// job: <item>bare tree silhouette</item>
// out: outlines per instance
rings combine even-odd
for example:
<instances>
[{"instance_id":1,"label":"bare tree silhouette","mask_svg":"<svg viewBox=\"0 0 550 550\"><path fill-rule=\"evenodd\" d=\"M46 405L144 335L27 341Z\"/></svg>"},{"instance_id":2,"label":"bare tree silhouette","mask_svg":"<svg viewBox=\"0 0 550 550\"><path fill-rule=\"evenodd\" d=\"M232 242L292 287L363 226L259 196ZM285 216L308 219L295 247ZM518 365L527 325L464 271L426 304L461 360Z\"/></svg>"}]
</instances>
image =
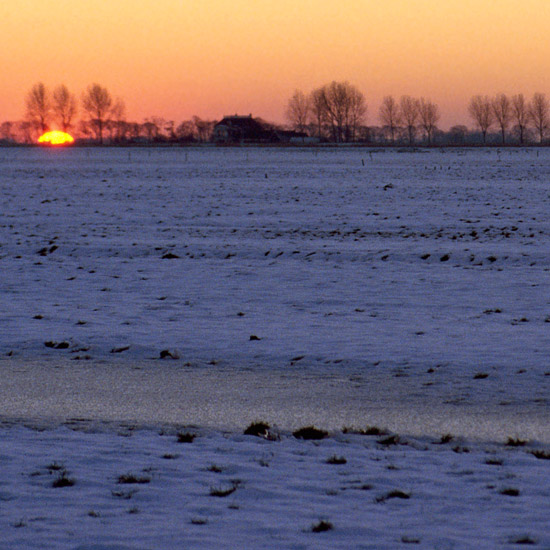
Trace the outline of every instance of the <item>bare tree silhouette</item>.
<instances>
[{"instance_id":1,"label":"bare tree silhouette","mask_svg":"<svg viewBox=\"0 0 550 550\"><path fill-rule=\"evenodd\" d=\"M450 128L448 133L450 140L453 145L465 145L466 136L468 133L468 128L463 125L455 125Z\"/></svg>"},{"instance_id":2,"label":"bare tree silhouette","mask_svg":"<svg viewBox=\"0 0 550 550\"><path fill-rule=\"evenodd\" d=\"M311 117L314 123L317 128L317 135L320 139L322 137L322 133L323 127L326 121L326 114L324 100L324 96L322 88L319 88L312 91L309 98Z\"/></svg>"},{"instance_id":3,"label":"bare tree silhouette","mask_svg":"<svg viewBox=\"0 0 550 550\"><path fill-rule=\"evenodd\" d=\"M487 96L476 95L471 98L468 108L468 112L481 131L483 138L483 143L486 144L486 137L488 129L490 128L494 121L490 98Z\"/></svg>"},{"instance_id":4,"label":"bare tree silhouette","mask_svg":"<svg viewBox=\"0 0 550 550\"><path fill-rule=\"evenodd\" d=\"M296 90L292 96L288 101L286 112L286 117L293 129L300 132L304 132L307 126L310 110L310 99L300 90Z\"/></svg>"},{"instance_id":5,"label":"bare tree silhouette","mask_svg":"<svg viewBox=\"0 0 550 550\"><path fill-rule=\"evenodd\" d=\"M68 132L72 126L72 123L77 111L77 103L74 94L70 93L67 87L62 84L54 89L53 94L52 108L55 119L62 131Z\"/></svg>"},{"instance_id":6,"label":"bare tree silhouette","mask_svg":"<svg viewBox=\"0 0 550 550\"><path fill-rule=\"evenodd\" d=\"M525 132L529 121L529 115L528 104L522 93L512 96L511 103L512 118L515 122L519 135L520 144L523 145Z\"/></svg>"},{"instance_id":7,"label":"bare tree silhouette","mask_svg":"<svg viewBox=\"0 0 550 550\"><path fill-rule=\"evenodd\" d=\"M82 97L82 105L84 110L88 115L90 122L95 134L97 140L101 145L103 142L103 130L112 105L112 98L107 89L95 83L87 88Z\"/></svg>"},{"instance_id":8,"label":"bare tree silhouette","mask_svg":"<svg viewBox=\"0 0 550 550\"><path fill-rule=\"evenodd\" d=\"M26 99L26 119L39 129L43 133L49 129L49 122L51 114L51 104L50 95L45 85L41 81L40 83L35 84L28 93Z\"/></svg>"},{"instance_id":9,"label":"bare tree silhouette","mask_svg":"<svg viewBox=\"0 0 550 550\"><path fill-rule=\"evenodd\" d=\"M363 94L354 86L346 82L338 82L334 81L312 92L312 108L315 113L320 130L321 122L326 121L330 127L331 136L333 141L340 142L354 140L358 128L366 116L367 106Z\"/></svg>"},{"instance_id":10,"label":"bare tree silhouette","mask_svg":"<svg viewBox=\"0 0 550 550\"><path fill-rule=\"evenodd\" d=\"M495 96L491 101L491 106L494 117L501 131L502 143L504 145L506 141L506 131L512 119L513 114L509 98L505 94L501 93Z\"/></svg>"},{"instance_id":11,"label":"bare tree silhouette","mask_svg":"<svg viewBox=\"0 0 550 550\"><path fill-rule=\"evenodd\" d=\"M539 140L541 144L543 142L545 133L550 125L550 104L544 93L535 93L529 105L529 116L539 134Z\"/></svg>"},{"instance_id":12,"label":"bare tree silhouette","mask_svg":"<svg viewBox=\"0 0 550 550\"><path fill-rule=\"evenodd\" d=\"M10 142L15 141L15 137L14 128L15 124L10 121L4 121L0 126L0 139Z\"/></svg>"},{"instance_id":13,"label":"bare tree silhouette","mask_svg":"<svg viewBox=\"0 0 550 550\"><path fill-rule=\"evenodd\" d=\"M199 116L194 116L193 119L195 134L199 142L205 142L209 140L213 131L215 124L215 122L208 120L204 120L198 117Z\"/></svg>"},{"instance_id":14,"label":"bare tree silhouette","mask_svg":"<svg viewBox=\"0 0 550 550\"><path fill-rule=\"evenodd\" d=\"M30 144L35 141L35 137L36 131L35 124L27 120L22 120L18 125L19 132L20 132L22 137L23 143Z\"/></svg>"},{"instance_id":15,"label":"bare tree silhouette","mask_svg":"<svg viewBox=\"0 0 550 550\"><path fill-rule=\"evenodd\" d=\"M194 133L195 131L195 126L193 121L184 121L179 124L175 130L176 137L179 141L190 142L194 141L195 137Z\"/></svg>"},{"instance_id":16,"label":"bare tree silhouette","mask_svg":"<svg viewBox=\"0 0 550 550\"><path fill-rule=\"evenodd\" d=\"M367 105L363 94L354 86L350 85L348 89L349 105L349 110L347 124L347 140L355 141L359 129L366 119L367 113Z\"/></svg>"},{"instance_id":17,"label":"bare tree silhouette","mask_svg":"<svg viewBox=\"0 0 550 550\"><path fill-rule=\"evenodd\" d=\"M126 120L126 106L124 100L118 96L113 103L109 113L109 119L107 122L107 126L109 127L111 140L121 142L125 140L129 129Z\"/></svg>"},{"instance_id":18,"label":"bare tree silhouette","mask_svg":"<svg viewBox=\"0 0 550 550\"><path fill-rule=\"evenodd\" d=\"M158 117L151 117L145 119L141 126L142 132L145 138L149 141L154 141L159 137L160 133L160 127L158 123Z\"/></svg>"},{"instance_id":19,"label":"bare tree silhouette","mask_svg":"<svg viewBox=\"0 0 550 550\"><path fill-rule=\"evenodd\" d=\"M426 134L428 142L431 146L433 142L434 133L437 127L437 123L440 119L440 114L438 106L430 100L422 97L418 103L418 107L420 123Z\"/></svg>"},{"instance_id":20,"label":"bare tree silhouette","mask_svg":"<svg viewBox=\"0 0 550 550\"><path fill-rule=\"evenodd\" d=\"M400 108L403 124L404 122L407 132L409 145L413 144L417 124L419 116L419 101L407 95L400 97Z\"/></svg>"},{"instance_id":21,"label":"bare tree silhouette","mask_svg":"<svg viewBox=\"0 0 550 550\"><path fill-rule=\"evenodd\" d=\"M344 127L345 111L347 107L346 102L347 98L345 89L343 84L333 81L332 83L321 87L323 104L326 118L330 124L332 132L332 139L336 142L342 142L344 138Z\"/></svg>"},{"instance_id":22,"label":"bare tree silhouette","mask_svg":"<svg viewBox=\"0 0 550 550\"><path fill-rule=\"evenodd\" d=\"M390 134L391 144L395 144L395 132L401 121L401 115L397 101L391 95L384 97L379 109L379 119L383 125L389 130Z\"/></svg>"}]
</instances>

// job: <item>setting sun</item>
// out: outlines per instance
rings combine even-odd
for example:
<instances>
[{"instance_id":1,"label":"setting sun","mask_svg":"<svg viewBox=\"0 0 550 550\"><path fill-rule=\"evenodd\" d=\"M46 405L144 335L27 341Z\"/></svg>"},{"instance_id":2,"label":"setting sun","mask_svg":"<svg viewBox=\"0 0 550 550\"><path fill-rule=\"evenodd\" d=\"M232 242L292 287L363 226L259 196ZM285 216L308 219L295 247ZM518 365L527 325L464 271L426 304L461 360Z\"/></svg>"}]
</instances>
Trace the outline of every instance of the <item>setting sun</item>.
<instances>
[{"instance_id":1,"label":"setting sun","mask_svg":"<svg viewBox=\"0 0 550 550\"><path fill-rule=\"evenodd\" d=\"M38 142L41 144L54 145L65 145L74 143L74 138L69 134L65 132L59 131L48 131L38 138Z\"/></svg>"}]
</instances>

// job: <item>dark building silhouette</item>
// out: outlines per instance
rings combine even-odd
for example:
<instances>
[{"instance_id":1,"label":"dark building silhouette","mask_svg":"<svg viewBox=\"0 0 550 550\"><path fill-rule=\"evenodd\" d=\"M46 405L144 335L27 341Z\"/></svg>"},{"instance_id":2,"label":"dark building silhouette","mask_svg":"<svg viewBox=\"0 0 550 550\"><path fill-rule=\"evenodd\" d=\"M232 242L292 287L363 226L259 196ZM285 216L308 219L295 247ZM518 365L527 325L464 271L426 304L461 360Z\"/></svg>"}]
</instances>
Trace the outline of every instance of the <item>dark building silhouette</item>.
<instances>
[{"instance_id":1,"label":"dark building silhouette","mask_svg":"<svg viewBox=\"0 0 550 550\"><path fill-rule=\"evenodd\" d=\"M214 143L268 143L273 141L274 133L272 129L264 125L250 115L243 116L236 115L232 116L226 116L214 126L213 139Z\"/></svg>"},{"instance_id":2,"label":"dark building silhouette","mask_svg":"<svg viewBox=\"0 0 550 550\"><path fill-rule=\"evenodd\" d=\"M237 115L230 116L226 116L214 126L212 137L213 143L222 144L244 144L249 143L253 144L270 143L288 143L294 138L304 138L307 134L292 131L280 130L265 122L254 118L250 115L243 116Z\"/></svg>"}]
</instances>

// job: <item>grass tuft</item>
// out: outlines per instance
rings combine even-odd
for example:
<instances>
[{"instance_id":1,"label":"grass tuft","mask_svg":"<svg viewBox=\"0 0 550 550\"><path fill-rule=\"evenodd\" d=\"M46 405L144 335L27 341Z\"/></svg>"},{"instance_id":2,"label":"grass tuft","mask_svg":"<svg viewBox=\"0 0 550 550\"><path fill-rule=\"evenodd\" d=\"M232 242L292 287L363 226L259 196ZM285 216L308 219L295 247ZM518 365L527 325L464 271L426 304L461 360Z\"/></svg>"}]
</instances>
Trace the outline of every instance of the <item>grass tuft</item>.
<instances>
[{"instance_id":1,"label":"grass tuft","mask_svg":"<svg viewBox=\"0 0 550 550\"><path fill-rule=\"evenodd\" d=\"M509 496L518 496L520 495L520 491L518 489L514 488L505 488L501 490L498 492L502 495Z\"/></svg>"},{"instance_id":2,"label":"grass tuft","mask_svg":"<svg viewBox=\"0 0 550 550\"><path fill-rule=\"evenodd\" d=\"M122 499L127 500L131 499L138 491L138 489L129 489L131 490L124 491L112 490L111 493L113 497Z\"/></svg>"},{"instance_id":3,"label":"grass tuft","mask_svg":"<svg viewBox=\"0 0 550 550\"><path fill-rule=\"evenodd\" d=\"M328 436L328 432L317 428L313 426L308 426L299 429L293 432L293 435L295 438L307 440L318 440L326 438Z\"/></svg>"},{"instance_id":4,"label":"grass tuft","mask_svg":"<svg viewBox=\"0 0 550 550\"><path fill-rule=\"evenodd\" d=\"M508 437L506 444L505 443L506 446L515 447L525 446L527 442L528 441L517 438Z\"/></svg>"},{"instance_id":5,"label":"grass tuft","mask_svg":"<svg viewBox=\"0 0 550 550\"><path fill-rule=\"evenodd\" d=\"M151 482L151 478L146 476L141 477L130 474L124 474L119 476L117 482L119 484L146 484Z\"/></svg>"},{"instance_id":6,"label":"grass tuft","mask_svg":"<svg viewBox=\"0 0 550 550\"><path fill-rule=\"evenodd\" d=\"M333 529L334 528L333 524L329 521L322 520L317 523L313 525L312 524L311 530L312 532L317 533L329 531Z\"/></svg>"},{"instance_id":7,"label":"grass tuft","mask_svg":"<svg viewBox=\"0 0 550 550\"><path fill-rule=\"evenodd\" d=\"M223 488L221 487L210 487L210 496L221 498L227 497L236 491L240 484L241 481L235 480L230 487Z\"/></svg>"},{"instance_id":8,"label":"grass tuft","mask_svg":"<svg viewBox=\"0 0 550 550\"><path fill-rule=\"evenodd\" d=\"M387 430L380 428L376 426L366 426L365 429L356 429L348 427L345 427L342 429L342 433L347 434L353 434L371 436L378 436L387 435Z\"/></svg>"},{"instance_id":9,"label":"grass tuft","mask_svg":"<svg viewBox=\"0 0 550 550\"><path fill-rule=\"evenodd\" d=\"M326 460L327 465L328 464L335 465L342 465L347 463L347 459L345 457L341 456L334 455L330 457Z\"/></svg>"},{"instance_id":10,"label":"grass tuft","mask_svg":"<svg viewBox=\"0 0 550 550\"><path fill-rule=\"evenodd\" d=\"M541 450L534 450L530 453L534 456L539 459L543 459L550 460L550 452L545 451Z\"/></svg>"},{"instance_id":11,"label":"grass tuft","mask_svg":"<svg viewBox=\"0 0 550 550\"><path fill-rule=\"evenodd\" d=\"M174 453L166 453L162 455L162 458L167 460L171 460L175 459L179 457L179 455Z\"/></svg>"},{"instance_id":12,"label":"grass tuft","mask_svg":"<svg viewBox=\"0 0 550 550\"><path fill-rule=\"evenodd\" d=\"M192 443L196 437L196 434L189 432L181 432L177 434L177 442L180 443Z\"/></svg>"},{"instance_id":13,"label":"grass tuft","mask_svg":"<svg viewBox=\"0 0 550 550\"><path fill-rule=\"evenodd\" d=\"M268 423L260 421L256 422L250 424L244 431L244 435L249 435L266 438L269 434L270 427Z\"/></svg>"},{"instance_id":14,"label":"grass tuft","mask_svg":"<svg viewBox=\"0 0 550 550\"><path fill-rule=\"evenodd\" d=\"M413 537L402 536L401 541L402 543L407 544L420 544L420 542L421 542L419 538Z\"/></svg>"},{"instance_id":15,"label":"grass tuft","mask_svg":"<svg viewBox=\"0 0 550 550\"><path fill-rule=\"evenodd\" d=\"M405 500L410 498L410 494L399 490L393 490L384 495L377 498L376 497L376 502L384 502L391 499L401 499Z\"/></svg>"},{"instance_id":16,"label":"grass tuft","mask_svg":"<svg viewBox=\"0 0 550 550\"><path fill-rule=\"evenodd\" d=\"M535 545L536 541L532 539L528 536L519 536L521 537L510 538L510 543L514 544L529 545Z\"/></svg>"},{"instance_id":17,"label":"grass tuft","mask_svg":"<svg viewBox=\"0 0 550 550\"><path fill-rule=\"evenodd\" d=\"M75 480L73 478L69 478L67 473L64 469L53 482L52 485L53 488L59 488L70 487L74 485L75 484Z\"/></svg>"},{"instance_id":18,"label":"grass tuft","mask_svg":"<svg viewBox=\"0 0 550 550\"><path fill-rule=\"evenodd\" d=\"M378 440L377 443L381 445L386 446L396 445L401 443L401 441L398 435L394 434L382 439Z\"/></svg>"}]
</instances>

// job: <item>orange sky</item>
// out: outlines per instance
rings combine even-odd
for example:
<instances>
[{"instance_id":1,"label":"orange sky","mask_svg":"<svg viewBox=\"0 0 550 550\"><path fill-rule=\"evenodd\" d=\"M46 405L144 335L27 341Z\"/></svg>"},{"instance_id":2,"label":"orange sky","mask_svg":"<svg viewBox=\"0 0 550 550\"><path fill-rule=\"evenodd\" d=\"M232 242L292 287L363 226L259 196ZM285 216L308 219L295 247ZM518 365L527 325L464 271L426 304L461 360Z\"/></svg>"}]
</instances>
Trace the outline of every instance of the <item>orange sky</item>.
<instances>
[{"instance_id":1,"label":"orange sky","mask_svg":"<svg viewBox=\"0 0 550 550\"><path fill-rule=\"evenodd\" d=\"M79 95L90 82L98 82L126 101L128 118L138 120L154 114L178 122L194 115L215 119L229 113L252 114L277 122L283 122L286 101L296 87L306 91L333 80L349 80L365 94L369 107L368 123L377 124L378 105L385 94L431 97L439 104L443 114L441 126L467 122L466 105L472 94L544 92L550 96L550 0L13 0L0 2L0 121L19 119L23 116L25 94L35 82L42 81L50 87L63 83Z\"/></svg>"}]
</instances>

